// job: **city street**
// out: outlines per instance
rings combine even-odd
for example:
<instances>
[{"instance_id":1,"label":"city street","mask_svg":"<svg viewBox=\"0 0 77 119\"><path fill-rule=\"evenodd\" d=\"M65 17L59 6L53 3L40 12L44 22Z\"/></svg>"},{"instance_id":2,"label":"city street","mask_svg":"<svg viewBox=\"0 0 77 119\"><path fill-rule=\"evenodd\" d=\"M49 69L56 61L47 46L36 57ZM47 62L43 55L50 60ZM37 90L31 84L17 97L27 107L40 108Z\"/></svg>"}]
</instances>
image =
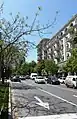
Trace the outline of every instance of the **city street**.
<instances>
[{"instance_id":1,"label":"city street","mask_svg":"<svg viewBox=\"0 0 77 119\"><path fill-rule=\"evenodd\" d=\"M60 85L43 84L37 84L32 80L27 80L23 81L21 83L17 82L13 82L11 83L12 89L12 103L15 103L11 105L13 106L12 111L16 108L17 110L17 116L21 118L25 117L29 118L27 117L33 117L33 118L37 116L39 117L40 116L46 116L50 115L54 117L53 115L62 115L71 114L75 116L72 116L76 119L77 115L74 113L77 113L77 89L67 88L64 84ZM48 119L50 119L49 117Z\"/></svg>"}]
</instances>

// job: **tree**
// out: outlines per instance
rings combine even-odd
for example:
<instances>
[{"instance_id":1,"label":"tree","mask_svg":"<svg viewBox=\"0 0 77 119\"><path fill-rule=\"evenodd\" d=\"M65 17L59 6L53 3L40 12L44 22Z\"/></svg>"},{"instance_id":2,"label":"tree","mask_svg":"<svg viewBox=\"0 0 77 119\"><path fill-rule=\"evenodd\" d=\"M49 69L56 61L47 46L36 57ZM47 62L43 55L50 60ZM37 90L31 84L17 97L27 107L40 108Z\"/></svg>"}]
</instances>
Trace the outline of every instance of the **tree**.
<instances>
[{"instance_id":1,"label":"tree","mask_svg":"<svg viewBox=\"0 0 77 119\"><path fill-rule=\"evenodd\" d=\"M33 73L31 72L37 72L35 71L36 63L37 62L33 61L29 63L29 74Z\"/></svg>"},{"instance_id":2,"label":"tree","mask_svg":"<svg viewBox=\"0 0 77 119\"><path fill-rule=\"evenodd\" d=\"M18 47L18 49L24 51L26 56L27 56L27 53L30 47L31 48L36 47L36 45L32 42L28 41L30 40L25 39L25 36L29 36L34 35L38 33L40 37L42 35L40 34L45 34L45 32L46 30L54 25L56 21L56 19L58 12L56 12L56 15L52 23L51 21L49 24L49 22L45 25L40 25L40 24L39 20L37 23L37 17L38 19L39 12L41 9L42 8L38 7L38 11L35 14L35 16L31 24L28 24L28 17L27 15L25 19L24 17L22 18L21 19L19 12L14 18L11 12L11 15L10 13L11 19L10 21L9 21L4 18L1 17L0 22L0 30L2 34L2 38L4 42L4 46L3 44L1 51L0 50L0 54L4 54L1 56L5 56L5 52L7 48L8 49L9 46L9 50L6 51L8 51L6 56L8 57L9 53L10 52L12 47L11 47L12 45L16 47ZM12 54L11 52L11 57L13 57ZM3 58L2 60L4 60Z\"/></svg>"},{"instance_id":3,"label":"tree","mask_svg":"<svg viewBox=\"0 0 77 119\"><path fill-rule=\"evenodd\" d=\"M66 65L64 66L64 70L68 72L77 72L77 48L74 48L72 51L72 55L71 56L67 61Z\"/></svg>"},{"instance_id":4,"label":"tree","mask_svg":"<svg viewBox=\"0 0 77 119\"><path fill-rule=\"evenodd\" d=\"M26 62L23 64L22 65L20 68L20 69L17 70L17 74L18 73L22 75L26 75L29 74L29 68L30 68L28 63Z\"/></svg>"},{"instance_id":5,"label":"tree","mask_svg":"<svg viewBox=\"0 0 77 119\"><path fill-rule=\"evenodd\" d=\"M74 27L72 23L71 23L69 28L68 31L70 34L70 38L69 42L70 42L72 46L71 55L72 53L71 57L67 60L67 62L65 66L63 66L64 71L69 72L77 72L77 28L75 28L75 25Z\"/></svg>"},{"instance_id":6,"label":"tree","mask_svg":"<svg viewBox=\"0 0 77 119\"><path fill-rule=\"evenodd\" d=\"M20 65L17 65L16 69L13 71L17 73L15 74L24 75L29 75L33 72L35 72L34 67L35 69L36 63L37 62L33 61L29 63L27 62L22 63L20 67Z\"/></svg>"},{"instance_id":7,"label":"tree","mask_svg":"<svg viewBox=\"0 0 77 119\"><path fill-rule=\"evenodd\" d=\"M56 65L55 62L52 60L45 60L45 70L47 73L48 74L52 74L52 75L57 73L58 69L57 63Z\"/></svg>"},{"instance_id":8,"label":"tree","mask_svg":"<svg viewBox=\"0 0 77 119\"><path fill-rule=\"evenodd\" d=\"M45 68L45 64L44 60L40 60L42 61L38 62L35 68L37 73L40 75L42 75L42 70L46 69Z\"/></svg>"},{"instance_id":9,"label":"tree","mask_svg":"<svg viewBox=\"0 0 77 119\"><path fill-rule=\"evenodd\" d=\"M36 62L34 61L33 61L29 63L30 66L34 68L36 66Z\"/></svg>"},{"instance_id":10,"label":"tree","mask_svg":"<svg viewBox=\"0 0 77 119\"><path fill-rule=\"evenodd\" d=\"M77 45L77 28L74 27L73 24L70 24L70 26L68 30L68 31L70 34L70 41L72 45L72 49L73 48L77 47L76 43Z\"/></svg>"},{"instance_id":11,"label":"tree","mask_svg":"<svg viewBox=\"0 0 77 119\"><path fill-rule=\"evenodd\" d=\"M38 74L43 75L56 74L58 70L58 67L56 63L55 65L55 62L51 60L41 60L41 61L37 63L36 68L36 72L37 70Z\"/></svg>"}]
</instances>

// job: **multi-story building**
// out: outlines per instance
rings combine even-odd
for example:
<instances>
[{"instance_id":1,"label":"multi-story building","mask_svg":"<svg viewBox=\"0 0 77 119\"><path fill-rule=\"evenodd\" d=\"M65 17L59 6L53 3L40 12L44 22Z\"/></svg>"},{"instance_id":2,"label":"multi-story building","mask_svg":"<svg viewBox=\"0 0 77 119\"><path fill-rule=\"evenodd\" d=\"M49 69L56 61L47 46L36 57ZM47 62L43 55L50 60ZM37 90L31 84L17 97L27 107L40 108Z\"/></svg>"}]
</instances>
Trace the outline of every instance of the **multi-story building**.
<instances>
[{"instance_id":1,"label":"multi-story building","mask_svg":"<svg viewBox=\"0 0 77 119\"><path fill-rule=\"evenodd\" d=\"M73 38L71 32L73 32L72 30L74 29L72 29L73 27L76 32L77 28L77 14L65 25L64 26L59 32L58 32L49 40L44 39L38 44L39 48L38 46L38 51L37 53L39 57L38 58L39 60L46 59L52 59L54 60L56 64L61 64L67 60L71 55L71 49L74 47L73 42ZM42 50L39 50L40 49Z\"/></svg>"},{"instance_id":2,"label":"multi-story building","mask_svg":"<svg viewBox=\"0 0 77 119\"><path fill-rule=\"evenodd\" d=\"M46 50L47 42L51 39L45 38L40 41L40 42L37 46L37 60L40 61L46 59L47 59L47 48Z\"/></svg>"}]
</instances>

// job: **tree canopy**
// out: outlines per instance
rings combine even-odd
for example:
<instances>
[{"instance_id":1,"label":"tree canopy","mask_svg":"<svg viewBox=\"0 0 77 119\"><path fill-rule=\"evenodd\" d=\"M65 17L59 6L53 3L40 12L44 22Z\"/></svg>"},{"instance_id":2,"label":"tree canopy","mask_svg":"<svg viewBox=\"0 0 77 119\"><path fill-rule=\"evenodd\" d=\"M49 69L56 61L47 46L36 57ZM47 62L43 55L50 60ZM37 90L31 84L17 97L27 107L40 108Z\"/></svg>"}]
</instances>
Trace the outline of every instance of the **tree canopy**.
<instances>
[{"instance_id":1,"label":"tree canopy","mask_svg":"<svg viewBox=\"0 0 77 119\"><path fill-rule=\"evenodd\" d=\"M36 67L36 71L40 74L46 74L44 75L51 74L56 74L58 70L58 68L57 64L54 64L56 63L52 60L41 60L41 61L37 63Z\"/></svg>"},{"instance_id":2,"label":"tree canopy","mask_svg":"<svg viewBox=\"0 0 77 119\"><path fill-rule=\"evenodd\" d=\"M72 55L71 56L67 61L66 65L64 66L64 70L68 72L77 72L77 48L74 48L72 51Z\"/></svg>"},{"instance_id":3,"label":"tree canopy","mask_svg":"<svg viewBox=\"0 0 77 119\"><path fill-rule=\"evenodd\" d=\"M7 60L9 61L8 64L10 65L11 63L15 63L14 66L17 63L18 66L18 61L20 63L21 56L26 58L28 53L29 49L34 48L36 48L36 46L33 41L29 42L31 41L27 39L26 36L39 35L40 38L42 36L40 35L47 33L47 29L50 28L52 28L53 24L54 26L57 19L58 11L57 11L55 16L53 20L54 21L49 22L45 24L41 25L39 20L37 20L38 17L41 10L41 7L38 7L38 10L37 10L33 19L32 23L28 24L29 23L28 20L29 19L28 16L22 17L21 17L20 13L16 13L18 14L14 17L11 12L10 15L10 20L5 19L2 14L3 14L3 5L1 5L0 8L0 31L2 35L2 38L0 35L0 71L2 70L1 68L4 67L5 62L7 66ZM1 77L1 71L0 73L0 79ZM4 43L1 43L2 42Z\"/></svg>"}]
</instances>

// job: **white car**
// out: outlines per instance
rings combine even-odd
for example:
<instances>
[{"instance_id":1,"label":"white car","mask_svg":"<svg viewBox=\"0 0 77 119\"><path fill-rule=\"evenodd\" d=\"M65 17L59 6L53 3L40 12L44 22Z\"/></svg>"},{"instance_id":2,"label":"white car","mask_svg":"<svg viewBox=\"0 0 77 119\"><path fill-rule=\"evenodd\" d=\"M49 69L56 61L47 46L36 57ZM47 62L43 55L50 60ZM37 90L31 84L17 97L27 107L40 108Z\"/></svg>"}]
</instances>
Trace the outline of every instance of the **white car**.
<instances>
[{"instance_id":1,"label":"white car","mask_svg":"<svg viewBox=\"0 0 77 119\"><path fill-rule=\"evenodd\" d=\"M37 76L35 79L35 83L45 83L45 78L44 78L41 76Z\"/></svg>"},{"instance_id":2,"label":"white car","mask_svg":"<svg viewBox=\"0 0 77 119\"><path fill-rule=\"evenodd\" d=\"M62 85L63 84L65 83L65 77L61 77L58 79Z\"/></svg>"},{"instance_id":3,"label":"white car","mask_svg":"<svg viewBox=\"0 0 77 119\"><path fill-rule=\"evenodd\" d=\"M71 76L67 76L65 80L65 84L68 88L69 87L77 88L77 76L73 75L75 76L69 75Z\"/></svg>"},{"instance_id":4,"label":"white car","mask_svg":"<svg viewBox=\"0 0 77 119\"><path fill-rule=\"evenodd\" d=\"M37 75L37 73L31 73L30 78L30 79L35 80L35 79Z\"/></svg>"}]
</instances>

